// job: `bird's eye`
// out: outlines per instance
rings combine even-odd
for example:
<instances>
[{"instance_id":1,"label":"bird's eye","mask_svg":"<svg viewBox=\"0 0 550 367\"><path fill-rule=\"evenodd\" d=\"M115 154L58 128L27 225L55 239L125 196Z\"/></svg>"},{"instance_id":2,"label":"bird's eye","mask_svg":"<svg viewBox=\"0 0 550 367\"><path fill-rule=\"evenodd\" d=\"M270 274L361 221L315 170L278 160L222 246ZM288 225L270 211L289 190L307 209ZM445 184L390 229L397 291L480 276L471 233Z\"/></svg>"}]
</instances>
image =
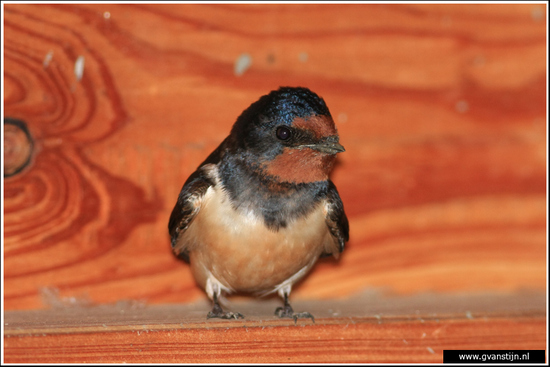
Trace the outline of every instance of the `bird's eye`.
<instances>
[{"instance_id":1,"label":"bird's eye","mask_svg":"<svg viewBox=\"0 0 550 367\"><path fill-rule=\"evenodd\" d=\"M291 136L291 131L288 127L282 126L281 126L277 128L276 133L277 138L278 138L281 140L288 140Z\"/></svg>"}]
</instances>

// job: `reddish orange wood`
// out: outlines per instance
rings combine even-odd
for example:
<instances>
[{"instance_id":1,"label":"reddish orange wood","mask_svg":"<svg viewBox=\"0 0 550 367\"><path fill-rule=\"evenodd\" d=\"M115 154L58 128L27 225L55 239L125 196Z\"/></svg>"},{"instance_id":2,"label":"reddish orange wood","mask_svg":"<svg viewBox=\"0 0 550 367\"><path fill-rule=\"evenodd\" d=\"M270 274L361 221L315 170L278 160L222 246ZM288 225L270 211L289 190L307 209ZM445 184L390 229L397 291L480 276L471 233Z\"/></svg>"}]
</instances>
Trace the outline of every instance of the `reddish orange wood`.
<instances>
[{"instance_id":1,"label":"reddish orange wood","mask_svg":"<svg viewBox=\"0 0 550 367\"><path fill-rule=\"evenodd\" d=\"M183 181L226 135L238 114L258 97L281 85L305 85L324 97L336 121L346 153L342 154L333 175L351 222L351 241L339 263L322 262L293 294L294 298L343 297L368 288L384 287L399 293L546 289L546 10L542 4L440 5L227 5L5 4L4 9L4 115L26 121L36 144L31 163L22 173L4 180L4 305L7 310L48 308L47 286L59 290L60 297L76 297L98 303L137 298L151 303L188 302L205 296L195 285L187 266L177 261L170 252L166 223ZM235 61L246 52L253 62L240 76L234 72ZM85 58L81 80L73 72L78 57Z\"/></svg>"},{"instance_id":2,"label":"reddish orange wood","mask_svg":"<svg viewBox=\"0 0 550 367\"><path fill-rule=\"evenodd\" d=\"M464 341L458 346L462 349L489 350L496 348L529 350L545 348L544 332L546 324L544 318L534 319L524 318L512 319L504 318L487 321L482 320L472 321L468 320L436 322L429 320L423 322L417 321L389 320L389 324L382 326L370 320L355 320L351 323L305 327L284 326L254 327L237 326L212 330L201 328L158 330L148 332L130 331L80 333L45 336L12 337L5 340L6 351L5 363L303 363L349 363L442 363L443 349L451 349L457 339ZM491 331L497 329L515 329L511 338Z\"/></svg>"},{"instance_id":3,"label":"reddish orange wood","mask_svg":"<svg viewBox=\"0 0 550 367\"><path fill-rule=\"evenodd\" d=\"M259 302L233 303L233 308L246 314L245 320L205 320L204 304L146 306L134 303L121 303L96 307L60 307L50 310L22 311L8 311L5 316L5 363L99 363L103 362L120 363L158 363L171 362L190 363L347 362L442 363L443 349L540 350L546 348L545 294L524 293L510 295L486 294L474 296L429 296L387 297L372 294L341 301L318 301L296 302L295 309L311 311L316 317L315 325L309 320L299 320L296 326L292 320L280 320L271 313L277 304L274 300Z\"/></svg>"}]
</instances>

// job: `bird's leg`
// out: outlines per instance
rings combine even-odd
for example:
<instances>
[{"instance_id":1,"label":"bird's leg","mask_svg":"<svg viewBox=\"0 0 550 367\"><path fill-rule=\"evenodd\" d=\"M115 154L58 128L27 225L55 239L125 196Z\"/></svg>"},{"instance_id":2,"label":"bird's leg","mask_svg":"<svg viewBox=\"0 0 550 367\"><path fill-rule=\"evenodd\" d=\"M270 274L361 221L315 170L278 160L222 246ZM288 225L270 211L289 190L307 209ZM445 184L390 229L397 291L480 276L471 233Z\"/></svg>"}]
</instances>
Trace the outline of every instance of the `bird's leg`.
<instances>
[{"instance_id":1,"label":"bird's leg","mask_svg":"<svg viewBox=\"0 0 550 367\"><path fill-rule=\"evenodd\" d=\"M285 292L283 298L284 296L284 305L285 306L276 308L275 313L279 318L293 318L294 311L289 303L288 298L288 293Z\"/></svg>"},{"instance_id":2,"label":"bird's leg","mask_svg":"<svg viewBox=\"0 0 550 367\"><path fill-rule=\"evenodd\" d=\"M314 317L309 312L305 312L295 313L294 312L288 300L288 292L285 291L283 294L284 303L284 307L279 307L275 310L275 314L280 318L290 318L294 319L296 325L298 318L311 318L312 321L315 322Z\"/></svg>"},{"instance_id":3,"label":"bird's leg","mask_svg":"<svg viewBox=\"0 0 550 367\"><path fill-rule=\"evenodd\" d=\"M239 319L239 318L243 319L244 317L241 313L235 312L237 313L231 312L224 312L219 303L218 298L218 292L213 293L213 307L211 311L207 314L207 319L213 318L230 319Z\"/></svg>"}]
</instances>

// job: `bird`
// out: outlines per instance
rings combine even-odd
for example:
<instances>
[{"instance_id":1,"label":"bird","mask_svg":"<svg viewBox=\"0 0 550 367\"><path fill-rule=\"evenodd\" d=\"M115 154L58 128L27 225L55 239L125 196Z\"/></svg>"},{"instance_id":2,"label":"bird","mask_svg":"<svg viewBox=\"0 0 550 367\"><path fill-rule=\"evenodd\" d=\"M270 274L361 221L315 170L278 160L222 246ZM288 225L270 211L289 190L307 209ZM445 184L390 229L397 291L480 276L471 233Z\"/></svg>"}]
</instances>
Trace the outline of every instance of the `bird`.
<instances>
[{"instance_id":1,"label":"bird","mask_svg":"<svg viewBox=\"0 0 550 367\"><path fill-rule=\"evenodd\" d=\"M329 177L338 153L344 152L334 121L324 100L306 87L279 87L256 100L238 116L228 135L185 181L170 216L168 227L173 253L188 264L197 283L206 293L214 305L206 318L237 319L245 318L240 312L225 312L219 303L227 296L237 292L259 297L276 293L282 298L283 306L276 308L275 315L280 318L303 319L309 318L315 323L314 315L306 311L295 313L288 299L293 285L305 276L320 258L332 256L338 259L349 239L349 225L342 201L336 187Z\"/></svg>"}]
</instances>

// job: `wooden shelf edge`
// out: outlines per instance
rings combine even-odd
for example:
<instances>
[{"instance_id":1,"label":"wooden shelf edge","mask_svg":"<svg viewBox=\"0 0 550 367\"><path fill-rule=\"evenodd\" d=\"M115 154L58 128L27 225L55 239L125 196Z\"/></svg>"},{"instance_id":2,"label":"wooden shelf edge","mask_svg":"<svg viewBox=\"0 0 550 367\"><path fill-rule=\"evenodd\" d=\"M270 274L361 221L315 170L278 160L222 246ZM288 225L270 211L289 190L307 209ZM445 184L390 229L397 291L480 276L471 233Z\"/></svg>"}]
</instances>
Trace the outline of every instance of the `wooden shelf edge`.
<instances>
[{"instance_id":1,"label":"wooden shelf edge","mask_svg":"<svg viewBox=\"0 0 550 367\"><path fill-rule=\"evenodd\" d=\"M82 332L22 335L6 334L4 340L5 363L145 363L154 362L187 363L202 363L333 362L442 362L443 349L546 349L546 317L541 314L528 316L465 318L396 320L378 319L353 319L319 320L316 324L249 326L240 321L223 326L192 328L187 327L155 329L148 325L142 330L99 330Z\"/></svg>"},{"instance_id":2,"label":"wooden shelf edge","mask_svg":"<svg viewBox=\"0 0 550 367\"><path fill-rule=\"evenodd\" d=\"M441 363L444 349L546 349L546 312L543 293L504 296L468 297L433 296L389 298L378 298L379 309L373 308L370 297L341 301L297 301L295 309L306 307L317 315L316 321L301 320L295 325L292 320L279 320L266 311L277 304L276 300L256 301L233 305L246 312L247 316L245 320L205 320L206 302L192 305L107 305L85 308L26 311L9 311L5 313L4 356L6 363L210 363L253 363L346 362Z\"/></svg>"}]
</instances>

